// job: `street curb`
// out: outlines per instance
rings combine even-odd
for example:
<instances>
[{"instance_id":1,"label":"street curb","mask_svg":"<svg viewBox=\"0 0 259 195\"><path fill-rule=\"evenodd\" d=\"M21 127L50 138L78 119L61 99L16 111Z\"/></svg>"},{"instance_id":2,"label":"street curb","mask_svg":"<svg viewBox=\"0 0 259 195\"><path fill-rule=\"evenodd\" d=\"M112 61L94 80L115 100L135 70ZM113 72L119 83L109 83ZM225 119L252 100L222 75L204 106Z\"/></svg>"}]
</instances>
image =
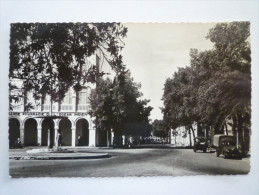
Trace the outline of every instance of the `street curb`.
<instances>
[{"instance_id":1,"label":"street curb","mask_svg":"<svg viewBox=\"0 0 259 195\"><path fill-rule=\"evenodd\" d=\"M107 158L112 157L107 153L103 153L105 154L95 155L91 155L89 156L85 155L81 155L65 156L34 156L19 156L9 157L9 159L20 160L65 160L82 159L96 159Z\"/></svg>"}]
</instances>

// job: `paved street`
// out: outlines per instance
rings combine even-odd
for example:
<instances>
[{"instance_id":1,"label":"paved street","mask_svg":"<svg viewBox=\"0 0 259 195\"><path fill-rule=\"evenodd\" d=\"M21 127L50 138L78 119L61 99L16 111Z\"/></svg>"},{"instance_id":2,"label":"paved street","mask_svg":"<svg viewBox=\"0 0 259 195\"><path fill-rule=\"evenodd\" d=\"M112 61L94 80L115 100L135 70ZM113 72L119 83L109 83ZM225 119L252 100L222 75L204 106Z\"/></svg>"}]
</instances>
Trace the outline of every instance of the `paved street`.
<instances>
[{"instance_id":1,"label":"paved street","mask_svg":"<svg viewBox=\"0 0 259 195\"><path fill-rule=\"evenodd\" d=\"M241 160L218 158L216 157L215 153L195 153L190 149L176 149L168 147L160 148L149 147L151 148L126 149L92 148L76 149L81 152L86 152L109 153L111 157L102 159L91 159L69 160L10 160L10 176L15 177L90 177L139 176L169 176L190 175L213 174L247 174L250 169L250 161L248 157Z\"/></svg>"}]
</instances>

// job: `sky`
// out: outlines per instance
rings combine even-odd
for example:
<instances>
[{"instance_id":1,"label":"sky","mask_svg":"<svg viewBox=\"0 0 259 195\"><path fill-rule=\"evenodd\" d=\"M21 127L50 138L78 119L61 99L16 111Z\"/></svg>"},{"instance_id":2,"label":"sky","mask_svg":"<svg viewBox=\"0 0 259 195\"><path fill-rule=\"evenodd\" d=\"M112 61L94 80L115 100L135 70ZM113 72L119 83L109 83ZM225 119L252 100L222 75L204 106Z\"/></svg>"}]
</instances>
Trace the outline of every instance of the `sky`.
<instances>
[{"instance_id":1,"label":"sky","mask_svg":"<svg viewBox=\"0 0 259 195\"><path fill-rule=\"evenodd\" d=\"M124 62L130 70L135 82L141 83L142 86L140 90L143 94L143 98L150 99L149 105L153 107L150 117L153 120L163 118L160 108L163 107L162 97L165 80L170 77L172 78L173 73L177 71L179 67L184 67L189 65L190 58L189 53L191 48L195 48L201 50L207 50L212 48L213 46L211 42L205 38L210 29L216 24L214 23L123 23L128 29L127 37L123 39L125 46L122 52Z\"/></svg>"}]
</instances>

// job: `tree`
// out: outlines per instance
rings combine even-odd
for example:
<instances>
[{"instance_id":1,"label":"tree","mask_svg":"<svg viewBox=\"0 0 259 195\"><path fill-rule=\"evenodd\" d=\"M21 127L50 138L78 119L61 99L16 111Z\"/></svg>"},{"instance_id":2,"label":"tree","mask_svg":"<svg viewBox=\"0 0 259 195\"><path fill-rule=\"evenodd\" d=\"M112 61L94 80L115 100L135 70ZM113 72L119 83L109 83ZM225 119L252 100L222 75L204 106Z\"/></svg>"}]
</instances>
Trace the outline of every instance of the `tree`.
<instances>
[{"instance_id":1,"label":"tree","mask_svg":"<svg viewBox=\"0 0 259 195\"><path fill-rule=\"evenodd\" d=\"M173 79L167 79L165 83L163 98L164 103L164 107L162 110L164 114L164 119L165 125L171 129L175 129L180 126L184 126L189 127L192 131L195 138L194 130L192 125L200 120L200 116L197 109L196 86L192 85L191 81L193 70L190 66L186 68L178 68L178 72L174 73Z\"/></svg>"},{"instance_id":2,"label":"tree","mask_svg":"<svg viewBox=\"0 0 259 195\"><path fill-rule=\"evenodd\" d=\"M134 82L131 76L129 71L124 71L119 74L115 77L113 81L110 79L100 79L99 86L98 88L92 90L90 97L90 109L89 114L93 117L95 117L95 123L97 128L104 130L109 131L113 129L116 135L128 134L135 135L139 134L140 135L147 135L150 130L149 124L149 120L148 118L153 107L147 106L149 100L141 99L142 94L139 90L141 86L140 84Z\"/></svg>"},{"instance_id":3,"label":"tree","mask_svg":"<svg viewBox=\"0 0 259 195\"><path fill-rule=\"evenodd\" d=\"M164 138L168 137L168 132L169 130L165 127L164 122L163 120L156 120L158 119L154 120L153 125L152 123L153 129L153 135L155 136Z\"/></svg>"},{"instance_id":4,"label":"tree","mask_svg":"<svg viewBox=\"0 0 259 195\"><path fill-rule=\"evenodd\" d=\"M118 23L29 23L18 23L11 24L10 55L10 69L9 74L10 80L17 79L23 81L20 90L12 91L16 86L10 81L10 103L13 101L19 101L24 95L24 91L32 91L35 99L40 99L46 95L50 95L51 101L61 101L70 87L73 87L75 91L79 91L86 82L95 83L97 77L104 74L93 64L88 63L87 59L98 51L101 52L105 59L117 73L126 68L122 61L122 57L119 53L123 47L121 39L125 37L128 29Z\"/></svg>"},{"instance_id":5,"label":"tree","mask_svg":"<svg viewBox=\"0 0 259 195\"><path fill-rule=\"evenodd\" d=\"M250 46L249 36L250 34L249 28L250 26L249 22L233 22L231 23L220 23L210 30L207 36L214 44L214 49L206 51L199 51L196 49L191 49L190 54L190 66L178 70L171 79L166 80L163 98L165 107L163 109L165 121L175 121L170 125L173 127L182 125L187 126L192 125L195 121L206 127L212 126L212 130L211 135L219 133L222 133L223 128L227 121L232 120L232 126L234 133L238 134L239 143L243 150L246 137L244 132L250 128L251 106L251 69Z\"/></svg>"}]
</instances>

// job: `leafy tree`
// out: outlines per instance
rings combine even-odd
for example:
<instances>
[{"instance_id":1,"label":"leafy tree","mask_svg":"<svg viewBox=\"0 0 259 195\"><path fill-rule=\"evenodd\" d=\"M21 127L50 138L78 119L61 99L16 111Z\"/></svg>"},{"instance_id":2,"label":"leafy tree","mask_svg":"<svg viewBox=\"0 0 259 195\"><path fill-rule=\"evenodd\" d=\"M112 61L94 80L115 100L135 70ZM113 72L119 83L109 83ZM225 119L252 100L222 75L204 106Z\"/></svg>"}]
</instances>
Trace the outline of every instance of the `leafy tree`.
<instances>
[{"instance_id":1,"label":"leafy tree","mask_svg":"<svg viewBox=\"0 0 259 195\"><path fill-rule=\"evenodd\" d=\"M24 96L24 92L31 90L35 99L39 99L46 95L50 95L52 101L61 101L64 97L68 89L72 87L77 91L81 90L83 85L87 82L95 83L97 77L103 75L95 65L87 63L88 58L97 52L101 52L106 60L115 71L119 72L125 68L122 61L122 57L119 53L122 48L121 39L126 36L127 28L118 23L29 23L17 23L11 24L10 55L10 69L9 74L10 80L17 79L22 80L21 90L12 91L16 87L10 81L10 102L17 101Z\"/></svg>"},{"instance_id":2,"label":"leafy tree","mask_svg":"<svg viewBox=\"0 0 259 195\"><path fill-rule=\"evenodd\" d=\"M158 119L154 120L153 125L152 123L153 127L153 135L158 137L162 137L164 138L168 137L168 130L165 125L163 120L156 120Z\"/></svg>"},{"instance_id":3,"label":"leafy tree","mask_svg":"<svg viewBox=\"0 0 259 195\"><path fill-rule=\"evenodd\" d=\"M200 120L200 116L196 107L197 105L196 90L196 86L192 85L191 80L193 71L191 67L185 68L180 68L174 75L173 79L167 79L165 83L164 93L163 98L165 107L162 110L164 114L164 121L166 126L169 126L170 129L175 129L180 126L186 126L192 130L194 138L195 137L194 130L192 126L194 123Z\"/></svg>"},{"instance_id":4,"label":"leafy tree","mask_svg":"<svg viewBox=\"0 0 259 195\"><path fill-rule=\"evenodd\" d=\"M250 26L249 22L234 22L232 23L220 23L210 30L206 38L210 39L214 44L214 49L206 51L199 51L196 49L191 49L190 54L190 66L185 68L180 69L174 75L172 79L166 79L163 98L165 107L163 109L165 121L174 121L170 124L173 129L177 126L189 126L196 121L206 127L212 126L212 130L211 135L221 133L224 125L227 121L232 120L232 126L234 133L238 133L239 143L243 149L248 146L244 146L246 137L244 135L250 127L251 107L251 67L249 31Z\"/></svg>"},{"instance_id":5,"label":"leafy tree","mask_svg":"<svg viewBox=\"0 0 259 195\"><path fill-rule=\"evenodd\" d=\"M141 86L140 84L134 82L130 75L129 71L124 71L119 74L115 77L113 81L110 79L100 79L99 86L98 88L92 90L90 97L90 110L89 114L93 117L95 117L96 127L99 129L110 131L112 127L116 135L127 134L136 135L138 131L140 135L147 135L151 130L148 124L149 120L148 118L153 107L147 106L149 100L145 100L139 99L143 95L139 90ZM129 125L131 129L129 132Z\"/></svg>"}]
</instances>

